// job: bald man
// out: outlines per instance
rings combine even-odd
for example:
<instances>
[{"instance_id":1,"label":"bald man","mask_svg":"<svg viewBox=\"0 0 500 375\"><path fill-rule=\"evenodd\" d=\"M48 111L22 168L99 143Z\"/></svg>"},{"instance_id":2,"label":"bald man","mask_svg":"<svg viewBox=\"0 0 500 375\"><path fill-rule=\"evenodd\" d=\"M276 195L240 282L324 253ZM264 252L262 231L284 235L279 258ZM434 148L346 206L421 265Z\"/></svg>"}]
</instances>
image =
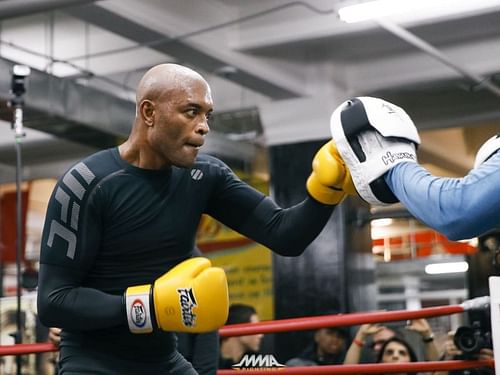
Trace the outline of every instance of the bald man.
<instances>
[{"instance_id":1,"label":"bald man","mask_svg":"<svg viewBox=\"0 0 500 375\"><path fill-rule=\"evenodd\" d=\"M118 147L100 151L76 164L59 179L49 202L42 239L38 299L39 316L46 326L62 327L60 350L60 374L196 374L196 370L176 351L175 336L169 329L168 318L158 325L152 313L149 331L142 330L149 320L141 320L150 310L165 302L152 297L155 303L150 305L139 297L129 305L130 287L154 282L155 288L160 277L192 256L198 223L202 214L208 214L228 226L285 256L299 256L326 224L334 208L345 196L343 185L327 186L329 181L340 181L338 176L331 176L327 148L319 150L323 156L316 164L307 184L308 196L298 205L285 209L277 206L272 200L241 181L221 160L199 153L209 131L208 120L213 110L213 103L209 84L196 72L183 66L172 64L161 64L150 69L140 81L137 91L136 115L129 139ZM215 317L221 301L214 297L211 308ZM206 307L199 304L197 314L203 314ZM213 290L198 290L203 294L217 292ZM164 313L156 309L156 318ZM347 176L341 176L340 180L348 182Z\"/></svg>"}]
</instances>

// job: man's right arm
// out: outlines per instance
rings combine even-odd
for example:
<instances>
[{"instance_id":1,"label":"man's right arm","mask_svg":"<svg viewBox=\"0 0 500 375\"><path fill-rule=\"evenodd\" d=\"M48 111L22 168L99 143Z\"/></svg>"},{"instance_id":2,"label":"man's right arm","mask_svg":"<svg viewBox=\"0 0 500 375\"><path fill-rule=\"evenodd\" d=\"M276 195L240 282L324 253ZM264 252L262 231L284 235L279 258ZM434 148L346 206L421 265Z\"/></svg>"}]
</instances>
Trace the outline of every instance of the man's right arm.
<instances>
[{"instance_id":1,"label":"man's right arm","mask_svg":"<svg viewBox=\"0 0 500 375\"><path fill-rule=\"evenodd\" d=\"M126 323L123 306L122 296L108 294L95 289L82 287L82 283L86 276L86 271L94 261L96 251L99 247L100 233L102 226L97 208L90 198L96 180L95 176L84 163L79 163L69 171L59 180L49 201L42 238L38 294L38 309L41 321L47 326L54 326L74 330L90 330L111 327Z\"/></svg>"},{"instance_id":2,"label":"man's right arm","mask_svg":"<svg viewBox=\"0 0 500 375\"><path fill-rule=\"evenodd\" d=\"M126 317L124 313L122 296L118 296L107 294L95 289L80 286L80 277L76 271L49 264L41 264L39 276L38 309L42 323L47 326L55 326L71 330L92 330L106 328L126 324Z\"/></svg>"}]
</instances>

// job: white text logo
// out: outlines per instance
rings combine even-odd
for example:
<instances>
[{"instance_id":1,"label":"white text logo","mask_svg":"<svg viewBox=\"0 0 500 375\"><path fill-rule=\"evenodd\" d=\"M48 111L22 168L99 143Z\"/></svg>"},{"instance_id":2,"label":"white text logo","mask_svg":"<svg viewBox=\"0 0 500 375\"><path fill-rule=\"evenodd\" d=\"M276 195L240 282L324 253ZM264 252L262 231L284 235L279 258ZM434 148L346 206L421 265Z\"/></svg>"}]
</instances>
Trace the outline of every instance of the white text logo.
<instances>
[{"instance_id":1,"label":"white text logo","mask_svg":"<svg viewBox=\"0 0 500 375\"><path fill-rule=\"evenodd\" d=\"M286 366L279 363L276 359L273 354L264 354L266 355L258 354L245 354L243 358L241 359L239 363L233 365L232 368L237 370L240 369L263 368L283 368Z\"/></svg>"}]
</instances>

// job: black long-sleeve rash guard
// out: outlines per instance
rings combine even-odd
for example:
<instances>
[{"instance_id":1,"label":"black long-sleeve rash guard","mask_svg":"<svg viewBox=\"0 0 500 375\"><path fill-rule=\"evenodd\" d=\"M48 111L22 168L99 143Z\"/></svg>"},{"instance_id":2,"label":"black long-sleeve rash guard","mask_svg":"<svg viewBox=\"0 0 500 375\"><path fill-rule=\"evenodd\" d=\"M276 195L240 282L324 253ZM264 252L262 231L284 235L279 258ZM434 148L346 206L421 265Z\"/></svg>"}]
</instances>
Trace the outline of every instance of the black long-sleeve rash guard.
<instances>
[{"instance_id":1,"label":"black long-sleeve rash guard","mask_svg":"<svg viewBox=\"0 0 500 375\"><path fill-rule=\"evenodd\" d=\"M319 234L331 215L334 206L325 206L309 198L294 207L282 209L270 199L243 182L221 161L208 155L200 155L192 168L186 169L173 167L163 170L146 170L132 166L121 159L117 147L96 153L71 168L57 183L50 199L42 238L38 304L40 318L45 325L64 328L63 346L99 345L106 351L114 350L124 356L143 358L165 358L174 348L173 335L164 332L135 336L128 331L122 296L128 286L151 283L175 265L191 256L198 224L202 214L206 213L235 230L263 244L281 255L292 256L301 254L309 243Z\"/></svg>"}]
</instances>

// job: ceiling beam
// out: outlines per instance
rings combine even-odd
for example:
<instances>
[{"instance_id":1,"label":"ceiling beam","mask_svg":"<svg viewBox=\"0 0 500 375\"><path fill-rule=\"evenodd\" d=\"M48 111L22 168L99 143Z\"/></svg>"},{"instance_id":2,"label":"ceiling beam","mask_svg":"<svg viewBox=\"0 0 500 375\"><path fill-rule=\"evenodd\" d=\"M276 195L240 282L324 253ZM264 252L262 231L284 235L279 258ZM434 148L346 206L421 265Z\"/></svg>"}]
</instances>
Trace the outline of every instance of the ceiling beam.
<instances>
[{"instance_id":1,"label":"ceiling beam","mask_svg":"<svg viewBox=\"0 0 500 375\"><path fill-rule=\"evenodd\" d=\"M215 72L227 66L228 62L198 49L194 48L188 43L171 38L152 29L104 8L93 4L90 4L75 8L67 9L66 12L74 17L82 20L131 40L141 45L148 46L152 49L174 57L180 62L201 68L209 72ZM285 99L300 96L297 92L268 80L264 79L252 72L237 66L235 70L224 78L247 88L265 95L273 99Z\"/></svg>"}]
</instances>

